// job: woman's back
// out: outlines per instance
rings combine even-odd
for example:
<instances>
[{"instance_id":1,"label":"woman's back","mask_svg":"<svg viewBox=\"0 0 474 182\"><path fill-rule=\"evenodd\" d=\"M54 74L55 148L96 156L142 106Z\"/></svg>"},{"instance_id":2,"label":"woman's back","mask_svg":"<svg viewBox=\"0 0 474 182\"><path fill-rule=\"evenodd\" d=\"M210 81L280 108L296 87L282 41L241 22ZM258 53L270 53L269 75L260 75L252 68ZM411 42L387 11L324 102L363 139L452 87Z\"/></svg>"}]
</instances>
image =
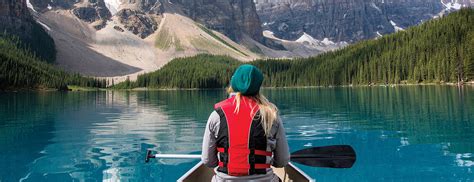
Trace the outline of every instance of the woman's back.
<instances>
[{"instance_id":1,"label":"woman's back","mask_svg":"<svg viewBox=\"0 0 474 182\"><path fill-rule=\"evenodd\" d=\"M241 70L241 65L234 75L231 81L232 85L232 89L237 91L246 90L243 92L238 92L234 96L216 104L214 110L211 114L207 123L203 140L203 148L202 159L203 163L209 167L216 167L216 172L215 181L253 180L260 181L278 181L278 179L270 167L272 165L276 167L283 167L289 162L289 151L284 129L281 121L277 115L277 108L272 104L262 95L258 92L263 78L259 70L252 66L245 67ZM257 84L253 83L248 78L253 77L257 77ZM236 82L247 84L242 86L234 83Z\"/></svg>"}]
</instances>

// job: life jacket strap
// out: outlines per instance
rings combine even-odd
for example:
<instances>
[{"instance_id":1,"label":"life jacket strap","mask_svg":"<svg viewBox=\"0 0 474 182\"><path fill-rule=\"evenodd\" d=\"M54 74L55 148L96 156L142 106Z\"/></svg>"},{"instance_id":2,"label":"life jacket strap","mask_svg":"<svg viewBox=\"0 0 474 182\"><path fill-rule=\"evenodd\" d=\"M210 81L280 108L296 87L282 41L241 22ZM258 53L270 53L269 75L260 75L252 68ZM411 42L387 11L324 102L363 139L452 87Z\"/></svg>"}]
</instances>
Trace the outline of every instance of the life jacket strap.
<instances>
[{"instance_id":1,"label":"life jacket strap","mask_svg":"<svg viewBox=\"0 0 474 182\"><path fill-rule=\"evenodd\" d=\"M223 162L219 161L218 164L219 167L227 167L227 163L225 162Z\"/></svg>"},{"instance_id":2,"label":"life jacket strap","mask_svg":"<svg viewBox=\"0 0 474 182\"><path fill-rule=\"evenodd\" d=\"M266 169L271 167L271 165L269 164L253 164L255 165L254 169ZM223 162L218 162L218 166L221 167L227 167L227 164ZM238 167L246 168L250 168L250 165L248 164L244 164L246 165L238 165Z\"/></svg>"},{"instance_id":3,"label":"life jacket strap","mask_svg":"<svg viewBox=\"0 0 474 182\"><path fill-rule=\"evenodd\" d=\"M272 152L268 152L263 150L254 150L254 154L256 155L267 156L272 156Z\"/></svg>"},{"instance_id":4,"label":"life jacket strap","mask_svg":"<svg viewBox=\"0 0 474 182\"><path fill-rule=\"evenodd\" d=\"M273 154L274 153L262 150L248 149L250 155L253 151L253 154L263 156L272 156ZM218 152L223 153L228 153L228 148L218 147L217 150Z\"/></svg>"},{"instance_id":5,"label":"life jacket strap","mask_svg":"<svg viewBox=\"0 0 474 182\"><path fill-rule=\"evenodd\" d=\"M255 165L255 169L264 169L272 167L269 165L271 164L263 164L255 163L257 164L253 164Z\"/></svg>"},{"instance_id":6,"label":"life jacket strap","mask_svg":"<svg viewBox=\"0 0 474 182\"><path fill-rule=\"evenodd\" d=\"M223 153L228 153L228 148L223 148L225 147L219 148L218 146L217 150L218 152Z\"/></svg>"}]
</instances>

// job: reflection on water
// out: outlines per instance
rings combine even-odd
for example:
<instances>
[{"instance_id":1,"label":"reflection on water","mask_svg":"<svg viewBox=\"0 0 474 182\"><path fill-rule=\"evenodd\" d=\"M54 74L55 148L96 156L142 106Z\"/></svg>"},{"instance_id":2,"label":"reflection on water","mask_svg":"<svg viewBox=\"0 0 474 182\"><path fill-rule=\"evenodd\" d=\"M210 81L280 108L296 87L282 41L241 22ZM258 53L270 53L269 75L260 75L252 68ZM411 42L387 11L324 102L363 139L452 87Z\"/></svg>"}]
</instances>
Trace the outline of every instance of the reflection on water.
<instances>
[{"instance_id":1,"label":"reflection on water","mask_svg":"<svg viewBox=\"0 0 474 182\"><path fill-rule=\"evenodd\" d=\"M315 146L338 144L349 144L355 147L358 154L358 160L354 168L341 170L301 167L320 181L378 181L382 180L395 181L423 181L427 180L444 181L470 181L474 179L473 168L474 158L470 154L474 152L474 90L471 86L462 88L443 86L415 86L394 88L388 87L332 88L272 90L266 92L280 107L293 151L308 145Z\"/></svg>"},{"instance_id":2,"label":"reflection on water","mask_svg":"<svg viewBox=\"0 0 474 182\"><path fill-rule=\"evenodd\" d=\"M212 110L213 104L226 97L224 90L202 90L198 91L78 92L68 93L58 92L0 93L0 181L69 181L73 180L98 181L134 180L139 181L174 181L196 163L196 160L160 160L144 164L144 152L149 148L162 153L199 153L206 120ZM291 150L295 151L307 147L340 144L351 144L356 150L359 159L352 169L332 169L300 167L319 181L421 181L425 180L446 181L474 181L474 143L474 87L461 88L445 86L411 86L402 87L313 88L297 89L267 89L263 92L280 108Z\"/></svg>"}]
</instances>

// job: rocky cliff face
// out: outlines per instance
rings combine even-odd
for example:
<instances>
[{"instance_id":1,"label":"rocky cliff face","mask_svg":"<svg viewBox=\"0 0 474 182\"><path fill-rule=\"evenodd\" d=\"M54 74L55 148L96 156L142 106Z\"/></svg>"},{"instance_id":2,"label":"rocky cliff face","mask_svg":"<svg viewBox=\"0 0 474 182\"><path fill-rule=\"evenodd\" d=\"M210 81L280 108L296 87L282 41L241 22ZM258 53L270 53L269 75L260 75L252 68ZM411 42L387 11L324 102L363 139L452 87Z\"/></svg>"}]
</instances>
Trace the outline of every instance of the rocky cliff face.
<instances>
[{"instance_id":1,"label":"rocky cliff face","mask_svg":"<svg viewBox=\"0 0 474 182\"><path fill-rule=\"evenodd\" d=\"M239 41L243 38L243 34L247 34L253 39L260 42L263 42L263 37L260 20L256 12L255 3L251 0L172 0L172 4L178 4L182 7L182 11L189 17L196 21L205 25L209 28L216 30L224 34L228 37L235 41Z\"/></svg>"},{"instance_id":2,"label":"rocky cliff face","mask_svg":"<svg viewBox=\"0 0 474 182\"><path fill-rule=\"evenodd\" d=\"M103 28L106 24L107 20L111 18L112 15L105 5L104 1L96 0L90 0L79 3L78 3L76 7L72 9L73 14L77 16L80 19L87 22L92 23L93 23L93 27L98 30Z\"/></svg>"},{"instance_id":3,"label":"rocky cliff face","mask_svg":"<svg viewBox=\"0 0 474 182\"><path fill-rule=\"evenodd\" d=\"M126 9L128 9L137 10L145 13L154 14L158 14L162 13L162 8L160 0L120 0L120 4L120 6ZM108 2L111 2L111 0L108 0ZM115 1L119 1L119 0L115 0ZM121 7L117 8L120 9L120 8Z\"/></svg>"},{"instance_id":4,"label":"rocky cliff face","mask_svg":"<svg viewBox=\"0 0 474 182\"><path fill-rule=\"evenodd\" d=\"M235 41L240 41L245 33L255 40L262 42L263 38L261 23L257 14L254 2L251 0L60 0L52 2L51 0L30 0L37 11L43 12L52 9L71 9L74 14L83 21L91 23L98 30L104 27L108 20L112 18L117 17L124 27L138 36L144 38L155 32L159 23L155 17L165 12L182 14L191 18L199 23L206 25L206 27L219 31Z\"/></svg>"},{"instance_id":5,"label":"rocky cliff face","mask_svg":"<svg viewBox=\"0 0 474 182\"><path fill-rule=\"evenodd\" d=\"M55 53L54 42L40 25L37 24L30 14L26 0L0 0L0 36L11 36L13 35L19 38L20 42L20 45L32 51L39 57L49 62L53 62L55 59Z\"/></svg>"},{"instance_id":6,"label":"rocky cliff face","mask_svg":"<svg viewBox=\"0 0 474 182\"><path fill-rule=\"evenodd\" d=\"M439 15L439 13L447 9L454 9L464 6L469 6L469 0L451 2L435 0L256 0L256 4L257 10L263 22L263 28L273 32L276 37L293 40L297 39L306 33L317 39L321 40L328 38L333 41L340 42L338 41L354 42L365 39L374 38L383 34L390 33L415 25Z\"/></svg>"},{"instance_id":7,"label":"rocky cliff face","mask_svg":"<svg viewBox=\"0 0 474 182\"><path fill-rule=\"evenodd\" d=\"M124 24L125 28L143 39L153 33L156 29L157 22L151 17L148 15L159 14L160 12L160 2L157 0L58 0L54 1L48 0L30 0L33 6L36 11L43 12L54 9L62 9L71 10L74 15L81 20L91 24L95 29L99 30L105 27L108 21L114 17L119 17L120 22Z\"/></svg>"},{"instance_id":8,"label":"rocky cliff face","mask_svg":"<svg viewBox=\"0 0 474 182\"><path fill-rule=\"evenodd\" d=\"M109 10L119 21L124 27L124 28L143 39L154 33L157 30L159 21L157 21L156 16L162 14L163 10L161 4L158 0L115 0L116 4L111 0L107 0L106 3Z\"/></svg>"},{"instance_id":9,"label":"rocky cliff face","mask_svg":"<svg viewBox=\"0 0 474 182\"><path fill-rule=\"evenodd\" d=\"M128 9L123 9L118 12L116 16L117 16L121 24L128 30L141 38L146 38L157 30L158 26L157 22L151 17L142 12L143 11Z\"/></svg>"},{"instance_id":10,"label":"rocky cliff face","mask_svg":"<svg viewBox=\"0 0 474 182\"><path fill-rule=\"evenodd\" d=\"M78 0L53 0L55 1L47 0L29 0L32 5L36 11L46 11L51 8L59 8L68 9L73 8L76 3L81 2ZM92 2L94 2L93 0Z\"/></svg>"},{"instance_id":11,"label":"rocky cliff face","mask_svg":"<svg viewBox=\"0 0 474 182\"><path fill-rule=\"evenodd\" d=\"M53 9L70 9L75 16L84 21L92 24L93 27L98 30L102 29L106 24L107 20L111 18L111 13L107 8L104 0L57 0L53 1L49 0L28 0L31 4L34 11L43 12Z\"/></svg>"}]
</instances>

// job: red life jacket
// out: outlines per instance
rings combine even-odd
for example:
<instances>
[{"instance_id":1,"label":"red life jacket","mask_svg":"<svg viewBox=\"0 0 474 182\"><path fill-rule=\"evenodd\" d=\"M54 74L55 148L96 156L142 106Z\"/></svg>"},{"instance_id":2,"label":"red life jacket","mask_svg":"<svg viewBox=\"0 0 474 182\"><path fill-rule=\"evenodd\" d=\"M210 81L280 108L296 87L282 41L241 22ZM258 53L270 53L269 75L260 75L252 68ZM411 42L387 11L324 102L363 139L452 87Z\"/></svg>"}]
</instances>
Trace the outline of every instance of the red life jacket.
<instances>
[{"instance_id":1,"label":"red life jacket","mask_svg":"<svg viewBox=\"0 0 474 182\"><path fill-rule=\"evenodd\" d=\"M258 104L252 99L242 96L241 98L239 111L236 113L234 112L236 105L234 102L235 97L227 99L215 105L215 109L220 117L220 126L217 139L217 149L219 153L219 164L218 171L234 176L244 176L256 174L266 174L267 168L270 168L270 164L265 163L267 156L272 156L272 152L267 151L267 139L261 123Z\"/></svg>"}]
</instances>

